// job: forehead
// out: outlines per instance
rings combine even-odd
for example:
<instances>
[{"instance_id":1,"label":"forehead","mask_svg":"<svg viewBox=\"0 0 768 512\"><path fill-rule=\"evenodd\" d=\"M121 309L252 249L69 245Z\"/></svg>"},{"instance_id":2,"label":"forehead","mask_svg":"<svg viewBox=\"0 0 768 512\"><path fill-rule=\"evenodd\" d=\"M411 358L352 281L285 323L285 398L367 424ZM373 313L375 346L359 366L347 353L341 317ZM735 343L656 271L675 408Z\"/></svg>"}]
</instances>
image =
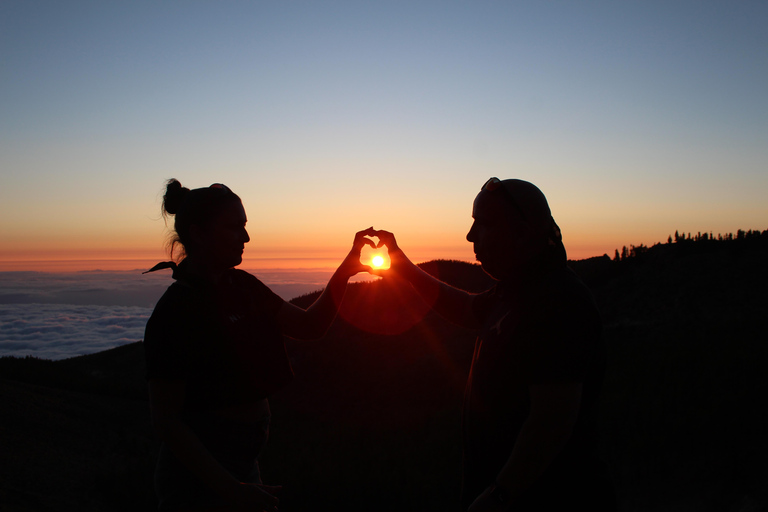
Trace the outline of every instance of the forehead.
<instances>
[{"instance_id":1,"label":"forehead","mask_svg":"<svg viewBox=\"0 0 768 512\"><path fill-rule=\"evenodd\" d=\"M483 190L476 197L473 204L473 210L472 214L475 219L484 220L490 220L503 221L510 220L515 212L513 207L500 192L496 191L491 192Z\"/></svg>"},{"instance_id":2,"label":"forehead","mask_svg":"<svg viewBox=\"0 0 768 512\"><path fill-rule=\"evenodd\" d=\"M242 202L238 200L236 201L233 200L224 205L221 209L216 218L217 221L222 222L246 222L247 220L246 214Z\"/></svg>"}]
</instances>

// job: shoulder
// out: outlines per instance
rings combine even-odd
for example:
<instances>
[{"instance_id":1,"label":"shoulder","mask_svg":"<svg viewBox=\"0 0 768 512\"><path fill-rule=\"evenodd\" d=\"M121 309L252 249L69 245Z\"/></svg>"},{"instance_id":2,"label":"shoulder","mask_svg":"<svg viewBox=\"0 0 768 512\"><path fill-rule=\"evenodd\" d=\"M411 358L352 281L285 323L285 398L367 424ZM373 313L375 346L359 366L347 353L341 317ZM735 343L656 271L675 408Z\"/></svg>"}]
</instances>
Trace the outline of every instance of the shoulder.
<instances>
[{"instance_id":1,"label":"shoulder","mask_svg":"<svg viewBox=\"0 0 768 512\"><path fill-rule=\"evenodd\" d=\"M229 278L233 283L242 285L247 286L262 286L266 287L257 277L248 272L244 270L233 268L228 271Z\"/></svg>"},{"instance_id":2,"label":"shoulder","mask_svg":"<svg viewBox=\"0 0 768 512\"><path fill-rule=\"evenodd\" d=\"M591 292L579 277L570 268L564 268L549 275L543 282L539 290L541 299L551 303L558 304L565 308L574 307L582 307L591 308L595 307L594 300Z\"/></svg>"},{"instance_id":3,"label":"shoulder","mask_svg":"<svg viewBox=\"0 0 768 512\"><path fill-rule=\"evenodd\" d=\"M284 303L283 299L276 294L265 284L255 276L243 270L237 269L230 270L229 278L234 286L244 291L254 300L261 303L265 303L269 308L267 309L276 311Z\"/></svg>"},{"instance_id":4,"label":"shoulder","mask_svg":"<svg viewBox=\"0 0 768 512\"><path fill-rule=\"evenodd\" d=\"M265 294L272 295L273 293L270 288L255 276L246 271L238 269L230 269L228 277L232 284L237 287L261 294Z\"/></svg>"},{"instance_id":5,"label":"shoulder","mask_svg":"<svg viewBox=\"0 0 768 512\"><path fill-rule=\"evenodd\" d=\"M177 309L181 306L189 306L197 300L199 300L199 292L191 285L183 281L176 281L168 287L155 306L154 313L162 313L171 310Z\"/></svg>"},{"instance_id":6,"label":"shoulder","mask_svg":"<svg viewBox=\"0 0 768 512\"><path fill-rule=\"evenodd\" d=\"M487 290L478 294L472 296L471 301L472 312L477 319L482 320L499 300L498 293L498 286L496 284Z\"/></svg>"},{"instance_id":7,"label":"shoulder","mask_svg":"<svg viewBox=\"0 0 768 512\"><path fill-rule=\"evenodd\" d=\"M205 307L203 297L190 285L182 281L176 281L168 287L156 304L148 320L146 328L146 338L153 338L155 333L164 332L197 322L202 317L201 312Z\"/></svg>"},{"instance_id":8,"label":"shoulder","mask_svg":"<svg viewBox=\"0 0 768 512\"><path fill-rule=\"evenodd\" d=\"M549 320L556 319L561 329L565 329L574 337L592 338L602 330L602 318L591 291L572 270L566 268L553 275L543 288L544 294L542 298L542 311Z\"/></svg>"}]
</instances>

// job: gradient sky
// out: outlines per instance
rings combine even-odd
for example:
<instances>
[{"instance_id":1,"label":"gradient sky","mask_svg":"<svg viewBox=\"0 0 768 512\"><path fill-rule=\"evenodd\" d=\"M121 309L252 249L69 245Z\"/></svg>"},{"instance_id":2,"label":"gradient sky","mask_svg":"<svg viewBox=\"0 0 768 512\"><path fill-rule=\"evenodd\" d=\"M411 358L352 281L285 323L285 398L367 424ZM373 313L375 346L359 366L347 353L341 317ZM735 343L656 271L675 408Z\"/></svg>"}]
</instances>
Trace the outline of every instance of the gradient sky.
<instances>
[{"instance_id":1,"label":"gradient sky","mask_svg":"<svg viewBox=\"0 0 768 512\"><path fill-rule=\"evenodd\" d=\"M723 233L768 226L768 1L511 2L493 1L281 1L2 1L0 6L0 269L45 268L38 260L163 260L164 224L158 212L164 180L175 177L191 189L222 181L242 196L249 218L248 268L316 265L315 257L341 261L356 231L371 225L396 232L402 248L417 261L436 258L472 259L471 246L463 239L471 223L471 203L480 186L489 176L526 178L545 191L572 259L608 254L625 245L664 241L674 231ZM99 267L136 268L135 262L98 262Z\"/></svg>"}]
</instances>

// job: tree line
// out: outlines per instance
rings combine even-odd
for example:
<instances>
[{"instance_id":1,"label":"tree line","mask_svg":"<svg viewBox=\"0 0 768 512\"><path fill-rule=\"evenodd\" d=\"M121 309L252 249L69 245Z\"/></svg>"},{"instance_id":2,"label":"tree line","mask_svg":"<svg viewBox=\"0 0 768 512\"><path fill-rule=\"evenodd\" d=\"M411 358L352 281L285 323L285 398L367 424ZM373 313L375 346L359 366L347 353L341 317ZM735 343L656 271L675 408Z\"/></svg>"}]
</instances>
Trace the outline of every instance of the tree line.
<instances>
[{"instance_id":1,"label":"tree line","mask_svg":"<svg viewBox=\"0 0 768 512\"><path fill-rule=\"evenodd\" d=\"M673 236L669 235L666 244L659 242L650 247L643 244L638 246L632 245L628 246L623 246L621 250L616 249L614 254L613 261L624 261L639 257L647 253L653 248L676 245L681 246L690 246L694 244L702 246L744 244L755 245L764 245L768 244L768 230L744 230L740 229L735 233L718 234L716 238L712 232L699 232L693 236L690 232L681 234L677 229Z\"/></svg>"}]
</instances>

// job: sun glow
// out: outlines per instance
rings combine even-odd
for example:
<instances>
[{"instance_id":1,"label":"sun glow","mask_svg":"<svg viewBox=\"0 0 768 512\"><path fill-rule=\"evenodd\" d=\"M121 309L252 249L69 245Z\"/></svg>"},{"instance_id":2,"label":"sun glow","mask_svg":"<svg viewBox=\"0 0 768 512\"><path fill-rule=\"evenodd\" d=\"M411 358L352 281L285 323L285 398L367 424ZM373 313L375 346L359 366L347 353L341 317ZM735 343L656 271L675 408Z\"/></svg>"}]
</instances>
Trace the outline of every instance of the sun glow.
<instances>
[{"instance_id":1,"label":"sun glow","mask_svg":"<svg viewBox=\"0 0 768 512\"><path fill-rule=\"evenodd\" d=\"M373 267L378 268L382 267L384 264L384 259L381 255L377 255L372 258L371 263Z\"/></svg>"}]
</instances>

